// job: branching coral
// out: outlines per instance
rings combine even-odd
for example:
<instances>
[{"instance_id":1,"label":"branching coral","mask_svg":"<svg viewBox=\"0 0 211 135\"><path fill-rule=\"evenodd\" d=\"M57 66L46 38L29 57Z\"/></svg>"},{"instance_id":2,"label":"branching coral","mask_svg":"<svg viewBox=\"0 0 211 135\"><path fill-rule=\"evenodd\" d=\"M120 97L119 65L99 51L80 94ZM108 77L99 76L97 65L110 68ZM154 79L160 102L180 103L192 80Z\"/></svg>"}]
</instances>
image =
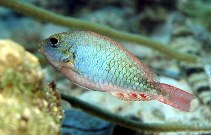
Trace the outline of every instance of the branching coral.
<instances>
[{"instance_id":1,"label":"branching coral","mask_svg":"<svg viewBox=\"0 0 211 135\"><path fill-rule=\"evenodd\" d=\"M163 53L171 57L175 58L179 60L190 62L195 62L197 61L197 57L193 55L180 53L165 45L161 43L152 40L146 37L140 35L134 34L132 34L118 30L109 27L86 21L69 17L62 16L48 11L44 9L31 5L32 4L23 3L17 0L0 0L0 6L2 6L10 8L25 15L27 15L36 18L40 20L45 21L64 26L67 26L73 28L78 28L84 30L88 30L96 32L109 37L118 39L133 43L141 44L150 47Z\"/></svg>"}]
</instances>

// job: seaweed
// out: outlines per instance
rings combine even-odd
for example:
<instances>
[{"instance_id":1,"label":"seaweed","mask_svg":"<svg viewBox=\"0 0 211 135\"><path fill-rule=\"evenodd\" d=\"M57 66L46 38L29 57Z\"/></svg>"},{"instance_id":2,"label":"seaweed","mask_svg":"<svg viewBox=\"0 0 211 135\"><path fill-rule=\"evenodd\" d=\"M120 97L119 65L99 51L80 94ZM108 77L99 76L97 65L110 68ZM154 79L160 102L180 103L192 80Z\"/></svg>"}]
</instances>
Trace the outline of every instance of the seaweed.
<instances>
[{"instance_id":1,"label":"seaweed","mask_svg":"<svg viewBox=\"0 0 211 135\"><path fill-rule=\"evenodd\" d=\"M187 54L180 53L166 45L163 44L152 40L146 37L140 35L134 34L129 33L114 29L110 27L82 20L71 17L66 17L46 10L35 6L30 4L24 3L20 1L16 0L0 0L0 6L2 6L13 9L14 10L25 15L33 17L43 21L50 22L58 25L67 26L71 28L75 28L85 30L95 31L94 32L102 34L109 37L121 40L128 42L135 43L147 46L152 48L165 54L170 57L183 61L194 63L197 62L197 58L195 55Z\"/></svg>"},{"instance_id":2,"label":"seaweed","mask_svg":"<svg viewBox=\"0 0 211 135\"><path fill-rule=\"evenodd\" d=\"M67 101L73 106L77 108L79 108L86 112L111 122L117 125L131 129L139 131L161 132L176 132L187 131L191 132L198 131L196 132L202 131L200 132L207 131L211 131L211 127L207 127L204 125L196 125L190 124L192 125L186 125L178 123L163 123L165 124L157 123L148 123L150 124L145 123L137 122L133 120L128 119L117 115L115 115L100 108L92 105L88 103L76 98L72 96L68 96L63 94L61 94L61 98Z\"/></svg>"}]
</instances>

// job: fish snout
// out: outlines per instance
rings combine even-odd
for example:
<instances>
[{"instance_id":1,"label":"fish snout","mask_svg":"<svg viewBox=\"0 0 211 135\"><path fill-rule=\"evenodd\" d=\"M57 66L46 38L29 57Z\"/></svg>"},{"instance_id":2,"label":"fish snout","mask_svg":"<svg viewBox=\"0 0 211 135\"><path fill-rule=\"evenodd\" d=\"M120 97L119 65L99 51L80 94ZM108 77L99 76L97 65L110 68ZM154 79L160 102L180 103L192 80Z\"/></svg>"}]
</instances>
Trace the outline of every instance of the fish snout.
<instances>
[{"instance_id":1,"label":"fish snout","mask_svg":"<svg viewBox=\"0 0 211 135\"><path fill-rule=\"evenodd\" d=\"M43 41L39 41L39 43L38 44L41 49L43 46Z\"/></svg>"},{"instance_id":2,"label":"fish snout","mask_svg":"<svg viewBox=\"0 0 211 135\"><path fill-rule=\"evenodd\" d=\"M40 54L45 55L44 49L43 48L39 48L38 51Z\"/></svg>"},{"instance_id":3,"label":"fish snout","mask_svg":"<svg viewBox=\"0 0 211 135\"><path fill-rule=\"evenodd\" d=\"M43 42L44 41L39 41L38 46L39 44L39 47L38 52L42 54L43 55L44 55Z\"/></svg>"},{"instance_id":4,"label":"fish snout","mask_svg":"<svg viewBox=\"0 0 211 135\"><path fill-rule=\"evenodd\" d=\"M47 44L48 44L48 40L47 39L45 40L38 41L40 42L38 43L39 47L38 52L42 54L43 55L45 55L45 50L44 49Z\"/></svg>"}]
</instances>

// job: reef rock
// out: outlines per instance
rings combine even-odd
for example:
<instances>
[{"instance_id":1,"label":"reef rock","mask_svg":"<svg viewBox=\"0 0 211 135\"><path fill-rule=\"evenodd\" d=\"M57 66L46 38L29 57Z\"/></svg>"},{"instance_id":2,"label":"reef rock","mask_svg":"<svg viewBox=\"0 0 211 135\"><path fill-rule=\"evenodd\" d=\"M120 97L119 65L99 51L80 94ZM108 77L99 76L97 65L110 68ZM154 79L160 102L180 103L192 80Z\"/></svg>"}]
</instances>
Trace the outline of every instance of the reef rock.
<instances>
[{"instance_id":1,"label":"reef rock","mask_svg":"<svg viewBox=\"0 0 211 135\"><path fill-rule=\"evenodd\" d=\"M38 59L30 53L25 51L25 49L20 45L10 40L0 40L0 75L2 74L9 68L18 70L18 68L22 68L25 66L30 66L32 72L36 72L36 76L35 78L41 79L42 77L41 69L40 71L39 69L40 67Z\"/></svg>"},{"instance_id":2,"label":"reef rock","mask_svg":"<svg viewBox=\"0 0 211 135\"><path fill-rule=\"evenodd\" d=\"M58 135L59 133L62 114L58 98L55 91L52 88L43 86L43 76L38 59L33 55L25 50L22 46L9 40L0 40L0 111L0 120L1 118L0 127L0 135L9 135L13 134L17 135L21 135L25 134L29 135L44 135L49 134L54 135Z\"/></svg>"}]
</instances>

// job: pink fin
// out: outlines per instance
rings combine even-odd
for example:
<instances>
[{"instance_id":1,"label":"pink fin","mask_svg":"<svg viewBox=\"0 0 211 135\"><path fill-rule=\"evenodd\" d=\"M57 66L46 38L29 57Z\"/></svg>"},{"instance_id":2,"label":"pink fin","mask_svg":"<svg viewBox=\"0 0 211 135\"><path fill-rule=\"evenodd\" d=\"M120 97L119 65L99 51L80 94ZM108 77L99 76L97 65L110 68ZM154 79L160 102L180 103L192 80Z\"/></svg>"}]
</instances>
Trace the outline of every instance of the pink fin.
<instances>
[{"instance_id":1,"label":"pink fin","mask_svg":"<svg viewBox=\"0 0 211 135\"><path fill-rule=\"evenodd\" d=\"M142 93L137 93L139 92L135 93L137 92L131 93L117 92L109 92L111 95L123 100L130 101L137 101L142 100L146 101L147 100L151 100L150 97L149 97L146 95Z\"/></svg>"},{"instance_id":2,"label":"pink fin","mask_svg":"<svg viewBox=\"0 0 211 135\"><path fill-rule=\"evenodd\" d=\"M187 92L173 86L167 84L159 83L157 82L156 84L159 89L163 92L163 95L161 96L156 97L158 98L154 97L159 101L162 102L175 108L177 108L183 111L189 112L190 110L190 104L193 99L195 99L195 96Z\"/></svg>"}]
</instances>

